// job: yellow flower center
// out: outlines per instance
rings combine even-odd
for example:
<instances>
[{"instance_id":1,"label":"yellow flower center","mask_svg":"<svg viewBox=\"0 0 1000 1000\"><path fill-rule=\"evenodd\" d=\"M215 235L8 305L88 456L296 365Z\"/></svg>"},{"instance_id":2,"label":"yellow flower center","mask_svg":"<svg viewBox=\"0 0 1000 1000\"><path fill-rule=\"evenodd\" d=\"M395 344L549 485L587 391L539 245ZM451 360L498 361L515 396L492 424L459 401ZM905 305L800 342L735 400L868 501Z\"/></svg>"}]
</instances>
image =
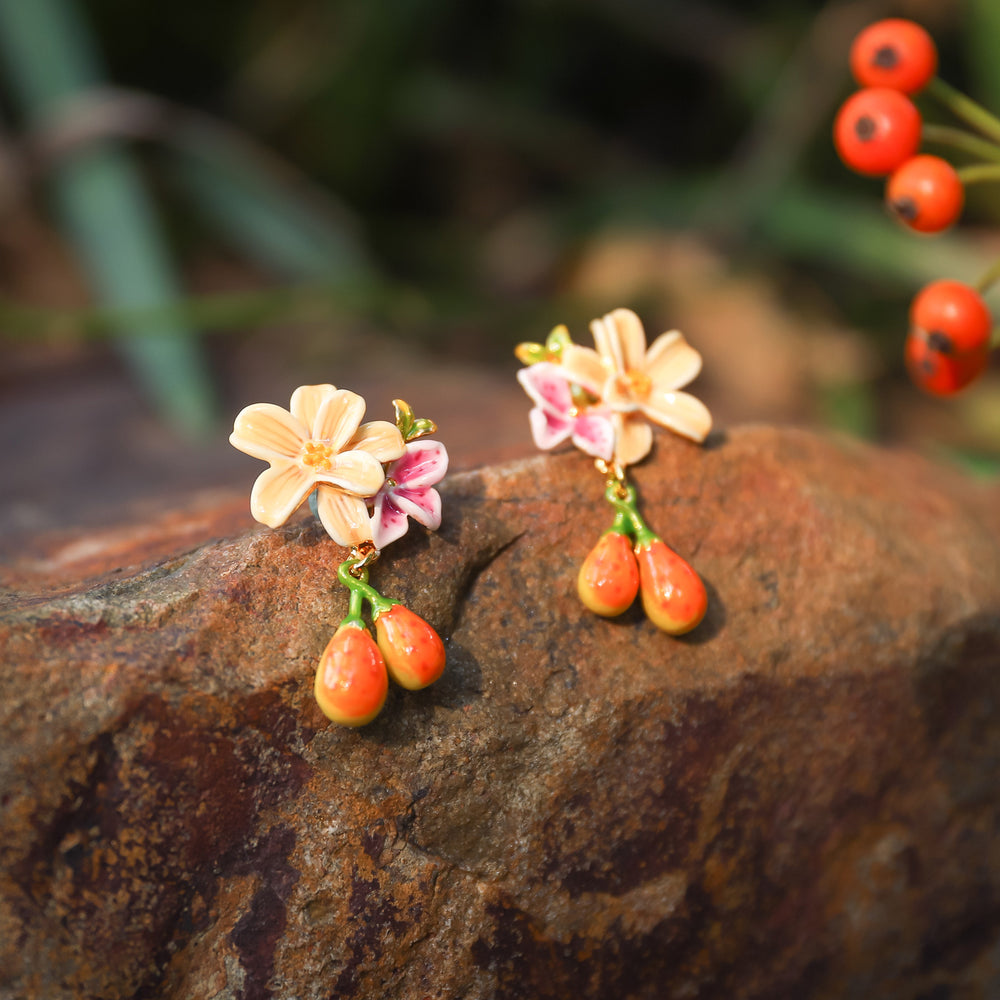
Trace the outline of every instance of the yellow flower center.
<instances>
[{"instance_id":1,"label":"yellow flower center","mask_svg":"<svg viewBox=\"0 0 1000 1000\"><path fill-rule=\"evenodd\" d=\"M328 472L332 467L331 459L334 454L334 448L321 441L310 440L304 444L300 459L303 464L313 469L314 472Z\"/></svg>"},{"instance_id":2,"label":"yellow flower center","mask_svg":"<svg viewBox=\"0 0 1000 1000\"><path fill-rule=\"evenodd\" d=\"M624 394L634 399L644 399L649 396L653 386L651 377L643 371L631 370L620 375L616 380L616 388Z\"/></svg>"}]
</instances>

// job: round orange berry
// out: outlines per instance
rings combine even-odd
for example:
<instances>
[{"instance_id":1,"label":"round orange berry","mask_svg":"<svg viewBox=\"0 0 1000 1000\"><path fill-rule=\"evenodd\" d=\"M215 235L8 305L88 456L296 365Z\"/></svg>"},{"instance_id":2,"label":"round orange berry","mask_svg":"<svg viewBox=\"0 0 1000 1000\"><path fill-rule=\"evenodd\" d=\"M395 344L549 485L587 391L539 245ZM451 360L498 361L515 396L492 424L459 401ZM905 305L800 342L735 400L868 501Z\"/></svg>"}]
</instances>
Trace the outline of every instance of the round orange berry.
<instances>
[{"instance_id":1,"label":"round orange berry","mask_svg":"<svg viewBox=\"0 0 1000 1000\"><path fill-rule=\"evenodd\" d=\"M945 230L957 220L964 205L964 187L955 169L946 161L939 157L930 155L918 155L906 161L891 174L886 187L886 202L891 212L905 225L918 232L935 233Z\"/></svg>"},{"instance_id":2,"label":"round orange berry","mask_svg":"<svg viewBox=\"0 0 1000 1000\"><path fill-rule=\"evenodd\" d=\"M904 355L912 379L920 388L934 395L951 395L966 387L984 371L988 364L992 318L982 298L976 290L958 281L944 279L929 284L915 297L910 310L911 328L906 342Z\"/></svg>"},{"instance_id":3,"label":"round orange berry","mask_svg":"<svg viewBox=\"0 0 1000 1000\"><path fill-rule=\"evenodd\" d=\"M938 56L934 41L923 27L907 19L891 18L871 24L857 35L851 47L849 56L852 73L859 84L868 87L887 87L909 94L915 93L924 87L937 72Z\"/></svg>"},{"instance_id":4,"label":"round orange berry","mask_svg":"<svg viewBox=\"0 0 1000 1000\"><path fill-rule=\"evenodd\" d=\"M886 88L866 88L855 93L841 106L834 124L834 142L839 155L847 166L859 173L872 176L882 176L890 173L915 154L920 146L922 121L919 111L911 100L899 91Z\"/></svg>"}]
</instances>

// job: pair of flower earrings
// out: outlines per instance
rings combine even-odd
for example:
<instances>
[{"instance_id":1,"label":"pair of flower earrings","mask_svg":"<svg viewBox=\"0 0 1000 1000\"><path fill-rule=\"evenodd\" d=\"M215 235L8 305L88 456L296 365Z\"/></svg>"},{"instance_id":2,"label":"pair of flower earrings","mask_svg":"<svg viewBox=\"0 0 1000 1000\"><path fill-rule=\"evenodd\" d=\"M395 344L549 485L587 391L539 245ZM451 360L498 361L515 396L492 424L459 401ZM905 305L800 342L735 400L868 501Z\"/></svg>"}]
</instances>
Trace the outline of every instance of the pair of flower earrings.
<instances>
[{"instance_id":1,"label":"pair of flower earrings","mask_svg":"<svg viewBox=\"0 0 1000 1000\"><path fill-rule=\"evenodd\" d=\"M306 500L333 541L350 550L335 574L349 595L348 611L320 657L313 688L319 707L332 722L359 727L374 719L386 701L389 678L411 691L426 687L442 676L446 656L443 641L430 625L400 603L384 596L369 582L369 568L385 546L405 535L411 518L432 531L441 525L441 497L434 487L445 476L449 459L444 445L427 437L437 431L433 421L415 416L409 404L395 399L395 421L363 421L367 403L358 394L326 384L300 387L292 394L289 411L270 403L251 404L237 415L230 441L239 450L270 463L254 483L250 503L252 516L272 528L280 527ZM639 512L635 488L628 482L627 469L647 456L653 445L652 422L695 441L703 441L712 426L709 411L698 399L679 390L699 374L702 356L676 331L664 333L648 348L640 319L628 309L619 309L590 324L597 350L574 344L565 327L556 327L544 344L522 342L514 352L525 366L516 376L534 404L529 416L533 440L544 451L568 441L593 458L614 518L582 564L576 583L580 598L590 610L607 617L623 614L640 594L645 612L657 627L675 636L690 631L702 621L708 598L698 574L651 530ZM362 617L367 602L375 638Z\"/></svg>"}]
</instances>

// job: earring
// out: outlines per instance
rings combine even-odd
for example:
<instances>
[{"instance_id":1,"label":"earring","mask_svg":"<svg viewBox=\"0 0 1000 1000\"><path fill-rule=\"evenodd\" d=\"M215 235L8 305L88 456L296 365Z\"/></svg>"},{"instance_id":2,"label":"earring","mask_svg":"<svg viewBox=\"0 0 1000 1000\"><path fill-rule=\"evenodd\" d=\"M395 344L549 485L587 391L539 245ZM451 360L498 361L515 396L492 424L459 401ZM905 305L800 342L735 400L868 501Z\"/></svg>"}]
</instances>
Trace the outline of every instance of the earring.
<instances>
[{"instance_id":1,"label":"earring","mask_svg":"<svg viewBox=\"0 0 1000 1000\"><path fill-rule=\"evenodd\" d=\"M658 628L677 636L697 627L707 611L707 593L698 573L651 530L639 512L636 490L627 480L627 468L645 458L653 444L652 422L700 443L711 429L711 414L700 400L679 390L695 378L701 369L701 356L677 330L664 333L647 349L643 324L631 310L618 309L590 324L597 350L574 344L565 326L556 327L544 343L521 343L514 352L525 366L516 376L534 404L529 416L534 443L545 451L567 441L595 459L596 468L605 478L605 497L614 512L613 521L583 562L577 578L577 591L585 606L606 618L623 614L640 593L645 613Z\"/></svg>"},{"instance_id":2,"label":"earring","mask_svg":"<svg viewBox=\"0 0 1000 1000\"><path fill-rule=\"evenodd\" d=\"M406 534L410 517L433 531L441 524L441 497L433 487L443 478L449 462L445 445L425 438L437 431L433 421L416 418L407 402L394 400L395 420L363 422L366 401L354 392L325 384L298 387L291 398L289 411L270 403L251 404L238 413L229 441L237 449L269 463L254 484L250 500L251 514L272 529L282 525L306 500L332 539L351 553L338 567L336 577L349 593L349 610L321 656L313 688L318 704L328 719L346 726L363 726L376 717L386 700L389 677L408 690L421 689L439 678L445 666L445 648L434 628L403 605L380 594L369 581L368 570L385 546ZM377 636L374 640L361 614L367 601Z\"/></svg>"}]
</instances>

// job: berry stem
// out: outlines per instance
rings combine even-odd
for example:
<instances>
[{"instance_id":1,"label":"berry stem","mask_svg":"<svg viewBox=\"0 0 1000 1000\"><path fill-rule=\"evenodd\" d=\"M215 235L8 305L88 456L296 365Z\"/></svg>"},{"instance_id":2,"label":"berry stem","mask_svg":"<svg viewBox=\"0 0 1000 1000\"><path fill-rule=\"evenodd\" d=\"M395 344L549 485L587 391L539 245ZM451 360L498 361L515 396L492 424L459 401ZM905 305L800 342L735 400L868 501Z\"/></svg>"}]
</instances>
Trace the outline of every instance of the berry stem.
<instances>
[{"instance_id":1,"label":"berry stem","mask_svg":"<svg viewBox=\"0 0 1000 1000\"><path fill-rule=\"evenodd\" d=\"M375 619L394 605L393 601L384 597L368 583L368 571L363 569L357 577L352 572L358 560L350 558L340 564L337 573L338 581L350 591L349 615L344 621L356 621L363 624L360 616L363 600L367 600L371 605L373 617Z\"/></svg>"},{"instance_id":2,"label":"berry stem","mask_svg":"<svg viewBox=\"0 0 1000 1000\"><path fill-rule=\"evenodd\" d=\"M637 493L632 485L615 482L607 487L605 497L616 510L615 526L621 525L630 528L629 532L633 537L636 546L642 546L658 540L658 536L649 528L639 512L637 506Z\"/></svg>"},{"instance_id":3,"label":"berry stem","mask_svg":"<svg viewBox=\"0 0 1000 1000\"><path fill-rule=\"evenodd\" d=\"M1000 143L1000 120L976 102L947 83L936 75L928 84L924 92L936 99L956 116L986 136Z\"/></svg>"},{"instance_id":4,"label":"berry stem","mask_svg":"<svg viewBox=\"0 0 1000 1000\"><path fill-rule=\"evenodd\" d=\"M1000 180L1000 163L995 164L982 164L965 166L956 170L957 175L964 185Z\"/></svg>"},{"instance_id":5,"label":"berry stem","mask_svg":"<svg viewBox=\"0 0 1000 1000\"><path fill-rule=\"evenodd\" d=\"M977 280L973 285L976 291L981 295L985 295L990 289L1000 278L1000 258L998 258Z\"/></svg>"},{"instance_id":6,"label":"berry stem","mask_svg":"<svg viewBox=\"0 0 1000 1000\"><path fill-rule=\"evenodd\" d=\"M970 154L986 160L1000 162L1000 144L996 143L964 130L951 126L932 124L924 124L922 133L924 140L935 145L947 146Z\"/></svg>"}]
</instances>

